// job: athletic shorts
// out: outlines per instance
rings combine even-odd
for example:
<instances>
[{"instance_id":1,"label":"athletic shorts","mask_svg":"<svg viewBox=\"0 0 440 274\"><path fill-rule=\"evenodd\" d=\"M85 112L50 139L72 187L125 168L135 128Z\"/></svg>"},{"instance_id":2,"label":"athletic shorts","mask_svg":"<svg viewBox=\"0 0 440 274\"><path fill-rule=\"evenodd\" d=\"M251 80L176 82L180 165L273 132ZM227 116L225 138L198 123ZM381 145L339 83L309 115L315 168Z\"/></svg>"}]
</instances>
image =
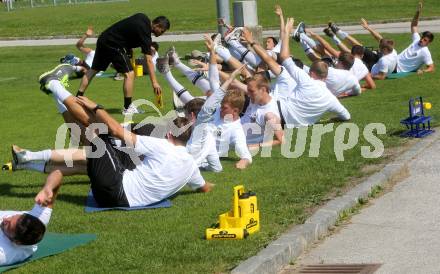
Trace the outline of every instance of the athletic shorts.
<instances>
[{"instance_id":1,"label":"athletic shorts","mask_svg":"<svg viewBox=\"0 0 440 274\"><path fill-rule=\"evenodd\" d=\"M372 50L366 47L364 47L364 54L362 60L366 65L369 71L371 71L372 67L377 63L382 56L382 54Z\"/></svg>"},{"instance_id":2,"label":"athletic shorts","mask_svg":"<svg viewBox=\"0 0 440 274\"><path fill-rule=\"evenodd\" d=\"M116 48L105 44L102 40L98 39L96 47L95 54L92 65L92 69L96 71L105 71L111 62L117 72L122 73L133 71L133 69L130 58L127 53L125 49Z\"/></svg>"},{"instance_id":3,"label":"athletic shorts","mask_svg":"<svg viewBox=\"0 0 440 274\"><path fill-rule=\"evenodd\" d=\"M128 154L117 149L115 145L114 138L108 135L100 135L95 138L100 138L105 144L105 154L99 158L87 158L87 170L91 183L92 192L97 203L102 207L113 207L120 206L127 207L129 204L124 191L123 184L123 172L128 169L131 170L135 168L135 165L130 158ZM96 145L92 143L92 151L96 151Z\"/></svg>"}]
</instances>

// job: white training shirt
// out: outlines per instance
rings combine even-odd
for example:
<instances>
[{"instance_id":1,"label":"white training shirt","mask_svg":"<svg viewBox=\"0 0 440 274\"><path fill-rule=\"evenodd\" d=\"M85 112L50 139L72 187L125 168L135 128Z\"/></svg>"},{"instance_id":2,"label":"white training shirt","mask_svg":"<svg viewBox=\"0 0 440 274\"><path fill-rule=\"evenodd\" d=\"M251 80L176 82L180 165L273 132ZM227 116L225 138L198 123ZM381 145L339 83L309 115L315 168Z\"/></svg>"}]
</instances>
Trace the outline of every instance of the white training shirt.
<instances>
[{"instance_id":1,"label":"white training shirt","mask_svg":"<svg viewBox=\"0 0 440 274\"><path fill-rule=\"evenodd\" d=\"M193 158L197 166L207 171L220 172L222 171L222 167L216 147L216 140L214 136L212 127L209 124L205 123L203 124L199 124L194 127L190 140L187 143L186 148L188 152Z\"/></svg>"},{"instance_id":2,"label":"white training shirt","mask_svg":"<svg viewBox=\"0 0 440 274\"><path fill-rule=\"evenodd\" d=\"M412 44L403 51L398 55L397 66L397 72L411 72L415 71L420 68L423 64L428 65L434 64L428 47L422 47L418 44L421 38L418 33L412 33Z\"/></svg>"},{"instance_id":3,"label":"white training shirt","mask_svg":"<svg viewBox=\"0 0 440 274\"><path fill-rule=\"evenodd\" d=\"M277 77L276 75L275 80L271 85L271 90L272 90L271 94L273 98L287 97L291 95L296 86L296 83L284 67L281 66L281 72Z\"/></svg>"},{"instance_id":4,"label":"white training shirt","mask_svg":"<svg viewBox=\"0 0 440 274\"><path fill-rule=\"evenodd\" d=\"M292 60L289 58L283 62L283 66L287 69L294 80L296 81L297 85L293 96L286 98L279 98L280 106L285 122L285 127L288 128L311 125L318 121L325 112L331 112L336 113L341 120L349 120L350 116L349 112L327 88L324 82L322 81L312 79L305 71L297 67Z\"/></svg>"},{"instance_id":5,"label":"white training shirt","mask_svg":"<svg viewBox=\"0 0 440 274\"><path fill-rule=\"evenodd\" d=\"M279 111L277 106L276 99L271 96L270 102L264 105L260 105L250 102L244 114L241 118L241 123L244 129L246 136L246 140L247 144L256 144L264 142L264 137L266 122L266 114L271 113L278 117L280 117Z\"/></svg>"},{"instance_id":6,"label":"white training shirt","mask_svg":"<svg viewBox=\"0 0 440 274\"><path fill-rule=\"evenodd\" d=\"M169 197L177 192L187 184L193 189L197 189L204 186L205 182L198 168L193 159L184 146L175 146L167 140L146 136L141 136L137 135L134 151L140 155L144 156L143 161L132 170L125 170L123 176L123 187L130 207L137 206L148 205L162 200Z\"/></svg>"},{"instance_id":7,"label":"white training shirt","mask_svg":"<svg viewBox=\"0 0 440 274\"><path fill-rule=\"evenodd\" d=\"M365 78L369 72L368 68L367 67L362 61L362 60L358 58L354 58L354 62L353 65L349 71L355 76L358 80L359 81Z\"/></svg>"},{"instance_id":8,"label":"white training shirt","mask_svg":"<svg viewBox=\"0 0 440 274\"><path fill-rule=\"evenodd\" d=\"M10 241L10 240L3 232L0 228L0 266L2 266L16 263L21 262L33 255L33 253L37 251L37 245L18 245ZM9 217L14 215L27 213L34 216L38 218L47 226L52 212L52 208L42 207L37 204L35 204L33 209L29 212L25 211L0 211L0 225L4 218Z\"/></svg>"},{"instance_id":9,"label":"white training shirt","mask_svg":"<svg viewBox=\"0 0 440 274\"><path fill-rule=\"evenodd\" d=\"M397 52L393 48L393 52L390 53L381 57L376 64L374 64L371 70L371 73L374 77L374 75L378 75L380 73L385 73L385 75L387 75L393 73L396 67L397 63Z\"/></svg>"},{"instance_id":10,"label":"white training shirt","mask_svg":"<svg viewBox=\"0 0 440 274\"><path fill-rule=\"evenodd\" d=\"M90 68L92 67L93 61L95 55L95 51L93 50L91 50L86 56L84 62L85 60L85 62Z\"/></svg>"},{"instance_id":11,"label":"white training shirt","mask_svg":"<svg viewBox=\"0 0 440 274\"><path fill-rule=\"evenodd\" d=\"M246 159L252 162L252 157L247 146L246 138L240 119L232 121L232 117L225 117L223 120L220 115L220 108L214 113L214 120L212 124L213 128L213 133L215 137L216 141L216 148L218 153L220 157L228 157L228 152L231 147L234 147L236 153L240 159Z\"/></svg>"},{"instance_id":12,"label":"white training shirt","mask_svg":"<svg viewBox=\"0 0 440 274\"><path fill-rule=\"evenodd\" d=\"M354 95L356 94L360 94L361 88L358 80L353 74L346 70L331 68L333 67L328 67L328 75L325 81L327 88L336 96L337 96L343 93L346 93Z\"/></svg>"}]
</instances>

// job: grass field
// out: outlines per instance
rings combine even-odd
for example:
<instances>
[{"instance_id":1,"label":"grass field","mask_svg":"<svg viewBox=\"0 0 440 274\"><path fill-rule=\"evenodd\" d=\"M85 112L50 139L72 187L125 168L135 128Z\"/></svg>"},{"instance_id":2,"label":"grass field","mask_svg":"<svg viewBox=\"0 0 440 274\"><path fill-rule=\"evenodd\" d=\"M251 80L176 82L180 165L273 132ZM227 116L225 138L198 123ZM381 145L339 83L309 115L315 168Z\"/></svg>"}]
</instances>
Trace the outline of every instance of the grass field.
<instances>
[{"instance_id":1,"label":"grass field","mask_svg":"<svg viewBox=\"0 0 440 274\"><path fill-rule=\"evenodd\" d=\"M220 174L204 173L205 179L216 183L215 191L205 194L196 194L185 188L179 196L172 199L173 207L166 209L126 212L119 211L90 214L83 213L85 200L89 188L87 176L79 176L66 178L57 201L49 229L50 231L68 233L95 233L99 238L94 242L59 255L34 262L10 273L218 273L230 270L242 260L255 254L289 227L303 222L311 213L311 209L325 202L329 196L340 193L353 180L366 174L360 170L365 165L378 163L391 158L386 155L379 159L365 159L361 157L360 146L368 144L361 136L359 144L344 154L345 162L337 162L333 150L333 134L325 134L322 140L319 158L308 157L308 144L304 156L297 159L287 159L280 155L280 148L275 148L271 158L255 157L252 166L245 171L239 172L233 168L235 158L222 160L225 171ZM4 48L0 51L0 106L0 162L10 161L10 145L14 143L29 149L42 149L54 146L56 131L63 121L57 113L52 99L38 90L37 76L55 65L58 59L67 52L74 52L74 46L64 47ZM343 103L352 114L352 122L359 126L361 133L366 124L374 122L385 123L388 134L379 136L388 150L402 144L406 141L396 136L403 128L398 122L407 115L407 102L409 97L421 95L433 104L433 109L428 112L436 118L440 117L440 99L438 73L377 82L377 90L367 92L356 98L343 99ZM217 220L217 215L230 209L232 186L241 184L257 193L261 214L261 231L244 241L203 241L204 230ZM45 175L30 172L0 173L0 209L27 210L33 206L33 198L45 181ZM108 79L95 79L87 92L88 96L102 104L121 122L123 116L119 114L122 103L121 83ZM152 92L149 81L144 77L136 80L135 97L152 99ZM196 48L202 49L201 43L175 43L177 50L182 54ZM396 39L399 51L409 43L409 35L391 35ZM158 77L166 93L166 111L171 108L171 94L162 77ZM440 44L436 42L430 47L436 64L440 61ZM75 92L79 84L77 79L71 82L70 91ZM295 45L294 52L296 56L305 59L304 55ZM372 41L364 36L359 36L366 44L373 45ZM191 87L176 71L177 78ZM168 48L164 42L162 49Z\"/></svg>"},{"instance_id":2,"label":"grass field","mask_svg":"<svg viewBox=\"0 0 440 274\"><path fill-rule=\"evenodd\" d=\"M170 18L172 26L170 32L216 30L216 0L147 0L130 0L130 2L125 2L101 4L84 4L54 7L17 9L11 12L0 10L0 37L20 37L58 35L81 35L89 25L94 25L97 33L101 32L113 23L137 12L144 12L152 18L159 15L165 15ZM412 18L417 4L416 0L392 0L388 1L372 0L358 0L354 1L336 0L329 1L311 0L299 0L295 1L285 0L258 0L258 14L260 23L264 28L278 26L278 20L273 13L274 4L280 4L283 8L286 16L292 16L309 24L324 24L329 20L334 20L338 22L358 22L362 16L370 20L381 20L401 18ZM422 16L438 16L440 12L440 6L437 0L424 0L424 10Z\"/></svg>"}]
</instances>

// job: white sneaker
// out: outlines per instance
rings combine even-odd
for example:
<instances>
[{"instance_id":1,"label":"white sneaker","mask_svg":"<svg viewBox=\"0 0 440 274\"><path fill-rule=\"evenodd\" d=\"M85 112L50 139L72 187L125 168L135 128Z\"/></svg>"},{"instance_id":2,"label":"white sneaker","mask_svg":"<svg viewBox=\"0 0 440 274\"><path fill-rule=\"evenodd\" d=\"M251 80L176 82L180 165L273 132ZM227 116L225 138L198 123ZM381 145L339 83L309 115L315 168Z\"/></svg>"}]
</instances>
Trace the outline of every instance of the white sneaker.
<instances>
[{"instance_id":1,"label":"white sneaker","mask_svg":"<svg viewBox=\"0 0 440 274\"><path fill-rule=\"evenodd\" d=\"M237 27L235 28L224 37L226 43L227 43L232 40L239 40L240 37L243 29L243 27Z\"/></svg>"},{"instance_id":2,"label":"white sneaker","mask_svg":"<svg viewBox=\"0 0 440 274\"><path fill-rule=\"evenodd\" d=\"M137 114L141 114L145 112L144 111L140 109L139 109L135 106L133 104L129 104L131 105L126 109L123 109L122 112L123 115Z\"/></svg>"},{"instance_id":3,"label":"white sneaker","mask_svg":"<svg viewBox=\"0 0 440 274\"><path fill-rule=\"evenodd\" d=\"M174 66L180 63L180 58L179 58L174 46L172 46L167 52L167 54L169 58L169 64L170 66Z\"/></svg>"},{"instance_id":4,"label":"white sneaker","mask_svg":"<svg viewBox=\"0 0 440 274\"><path fill-rule=\"evenodd\" d=\"M161 57L157 58L156 63L156 67L159 73L164 74L168 73L170 70L169 60L169 56L167 54L163 57Z\"/></svg>"},{"instance_id":5,"label":"white sneaker","mask_svg":"<svg viewBox=\"0 0 440 274\"><path fill-rule=\"evenodd\" d=\"M222 44L221 38L221 34L219 34L221 33L217 34L213 40L214 47L214 51L217 52L217 49L221 48L225 48L224 47Z\"/></svg>"}]
</instances>

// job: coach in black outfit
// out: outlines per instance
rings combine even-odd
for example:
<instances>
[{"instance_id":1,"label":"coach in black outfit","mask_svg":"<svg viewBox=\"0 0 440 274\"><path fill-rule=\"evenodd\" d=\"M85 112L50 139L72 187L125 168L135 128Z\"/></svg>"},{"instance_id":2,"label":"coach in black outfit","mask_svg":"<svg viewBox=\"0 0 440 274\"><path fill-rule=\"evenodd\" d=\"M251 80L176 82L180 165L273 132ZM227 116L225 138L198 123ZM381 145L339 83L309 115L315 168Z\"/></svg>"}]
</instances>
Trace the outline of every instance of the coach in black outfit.
<instances>
[{"instance_id":1,"label":"coach in black outfit","mask_svg":"<svg viewBox=\"0 0 440 274\"><path fill-rule=\"evenodd\" d=\"M100 71L105 71L111 62L118 72L124 74L124 82L123 86L124 98L124 114L129 113L137 113L137 109L131 105L133 90L134 78L135 76L131 62L130 57L133 48L140 47L142 52L145 56L153 89L156 94L161 94L161 88L156 78L152 61L151 48L152 41L151 36L152 32L157 37L161 35L170 28L170 22L166 17L160 16L151 21L145 14L137 13L112 25L102 33L97 40L96 51L91 69L83 76L77 95L83 95L93 77Z\"/></svg>"}]
</instances>

